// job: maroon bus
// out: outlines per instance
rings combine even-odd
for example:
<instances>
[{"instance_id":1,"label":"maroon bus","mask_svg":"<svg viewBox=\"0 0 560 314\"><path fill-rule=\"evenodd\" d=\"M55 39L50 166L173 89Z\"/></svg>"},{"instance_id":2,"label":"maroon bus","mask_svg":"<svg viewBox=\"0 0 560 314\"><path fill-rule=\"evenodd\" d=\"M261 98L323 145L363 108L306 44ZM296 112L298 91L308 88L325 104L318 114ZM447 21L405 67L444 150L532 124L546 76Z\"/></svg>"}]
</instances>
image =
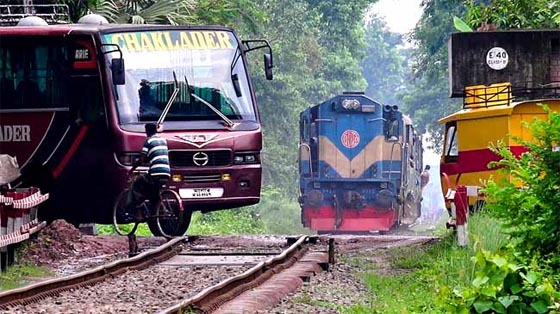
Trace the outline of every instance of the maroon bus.
<instances>
[{"instance_id":1,"label":"maroon bus","mask_svg":"<svg viewBox=\"0 0 560 314\"><path fill-rule=\"evenodd\" d=\"M22 176L16 185L34 185L51 194L50 199L39 212L45 220L62 218L74 223L110 223L112 207L119 192L125 188L131 164L140 154L145 135L143 126L148 122L161 122L161 136L167 138L172 177L168 185L180 194L186 208L183 226L179 230L186 231L193 210L205 212L238 207L258 203L260 198L262 136L256 101L247 67L246 53L259 48L265 48L264 66L267 79L272 79L272 50L266 40L241 41L231 28L216 26L180 26L89 24L0 27L0 153L16 156L22 170Z\"/></svg>"}]
</instances>

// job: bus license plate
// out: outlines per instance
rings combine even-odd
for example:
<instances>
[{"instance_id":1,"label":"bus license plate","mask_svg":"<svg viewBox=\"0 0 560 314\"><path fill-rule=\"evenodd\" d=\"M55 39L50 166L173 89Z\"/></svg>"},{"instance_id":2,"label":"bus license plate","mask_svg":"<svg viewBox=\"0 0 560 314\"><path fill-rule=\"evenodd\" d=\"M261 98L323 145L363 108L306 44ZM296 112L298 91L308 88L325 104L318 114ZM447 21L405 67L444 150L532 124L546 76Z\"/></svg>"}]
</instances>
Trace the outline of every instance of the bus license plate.
<instances>
[{"instance_id":1,"label":"bus license plate","mask_svg":"<svg viewBox=\"0 0 560 314\"><path fill-rule=\"evenodd\" d=\"M183 198L217 198L222 196L223 194L223 188L182 188L184 189L179 189L179 193L182 199Z\"/></svg>"}]
</instances>

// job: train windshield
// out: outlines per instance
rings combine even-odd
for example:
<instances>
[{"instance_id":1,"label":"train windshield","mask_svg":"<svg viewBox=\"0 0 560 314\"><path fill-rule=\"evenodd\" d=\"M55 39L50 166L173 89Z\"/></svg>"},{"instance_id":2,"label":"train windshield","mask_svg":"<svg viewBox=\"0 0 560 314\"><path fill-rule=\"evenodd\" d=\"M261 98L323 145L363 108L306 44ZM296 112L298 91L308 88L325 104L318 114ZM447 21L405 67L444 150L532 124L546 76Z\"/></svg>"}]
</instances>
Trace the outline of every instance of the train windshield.
<instances>
[{"instance_id":1,"label":"train windshield","mask_svg":"<svg viewBox=\"0 0 560 314\"><path fill-rule=\"evenodd\" d=\"M218 30L184 30L126 32L105 34L103 37L106 44L116 44L121 48L125 64L125 76L126 84L115 86L120 124L129 124L144 123L148 121L157 121L177 86L179 90L164 121L200 121L213 120L222 121L220 115L213 111L204 101L210 104L231 120L239 122L248 121L257 121L245 66L240 57L240 49L233 32ZM119 56L115 51L106 55L108 60Z\"/></svg>"}]
</instances>

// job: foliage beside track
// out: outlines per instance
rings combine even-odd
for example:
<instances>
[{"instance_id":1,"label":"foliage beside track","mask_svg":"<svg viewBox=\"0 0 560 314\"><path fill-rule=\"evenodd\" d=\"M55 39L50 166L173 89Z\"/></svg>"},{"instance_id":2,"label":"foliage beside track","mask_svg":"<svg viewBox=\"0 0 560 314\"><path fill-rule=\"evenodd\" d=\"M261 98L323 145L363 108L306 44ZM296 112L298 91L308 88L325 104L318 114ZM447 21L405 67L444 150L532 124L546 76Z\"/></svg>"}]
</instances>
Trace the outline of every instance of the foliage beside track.
<instances>
[{"instance_id":1,"label":"foliage beside track","mask_svg":"<svg viewBox=\"0 0 560 314\"><path fill-rule=\"evenodd\" d=\"M463 288L468 286L475 277L475 266L469 259L479 249L484 249L490 252L499 252L508 241L508 237L501 231L497 221L486 214L473 216L469 222L469 233L470 243L477 244L465 249L458 247L454 234L448 231L438 230L439 233L443 233L441 240L420 250L416 247L408 247L392 249L386 254L387 259L372 265L367 259L367 253L349 258L349 262L362 268L364 272L360 274L369 290L368 300L361 303L369 306L359 305L345 309L342 313L377 313L381 314L414 313L450 313L438 308L438 303L451 287Z\"/></svg>"},{"instance_id":2,"label":"foliage beside track","mask_svg":"<svg viewBox=\"0 0 560 314\"><path fill-rule=\"evenodd\" d=\"M517 159L503 142L490 149L502 157L501 161L490 163L488 167L502 167L498 170L504 173L509 180L498 182L489 179L486 190L488 202L487 211L498 220L505 233L512 239L500 254L479 250L473 258L476 266L476 275L469 286L446 293L441 306L450 313L560 313L560 217L558 213L558 204L560 200L560 179L558 175L560 168L560 113L551 111L543 104L548 113L548 121L536 119L532 122L525 124L533 136L532 141L525 141L519 138L513 138L529 150Z\"/></svg>"},{"instance_id":3,"label":"foliage beside track","mask_svg":"<svg viewBox=\"0 0 560 314\"><path fill-rule=\"evenodd\" d=\"M256 211L252 208L247 207L245 208L213 212L206 214L201 214L199 211L194 213L191 221L191 225L188 230L187 234L203 235L220 234L260 234L265 232L263 224L258 217Z\"/></svg>"},{"instance_id":4,"label":"foliage beside track","mask_svg":"<svg viewBox=\"0 0 560 314\"><path fill-rule=\"evenodd\" d=\"M0 272L0 291L17 288L21 286L23 281L27 279L34 278L45 277L49 275L49 272L45 268L32 265L13 265L8 269L4 272Z\"/></svg>"},{"instance_id":5,"label":"foliage beside track","mask_svg":"<svg viewBox=\"0 0 560 314\"><path fill-rule=\"evenodd\" d=\"M513 182L489 182L487 192L491 197L488 207L503 223L506 230L517 240L512 243L515 249L521 256L526 263L536 258L553 269L560 269L560 215L558 215L558 205L560 203L560 141L560 113L551 111L545 106L548 113L549 122L538 120L526 125L535 138L532 142L515 139L530 150L517 159L504 143L499 143L493 150L501 156L502 160L489 165L503 167L499 171L511 178ZM518 186L524 187L519 190Z\"/></svg>"}]
</instances>

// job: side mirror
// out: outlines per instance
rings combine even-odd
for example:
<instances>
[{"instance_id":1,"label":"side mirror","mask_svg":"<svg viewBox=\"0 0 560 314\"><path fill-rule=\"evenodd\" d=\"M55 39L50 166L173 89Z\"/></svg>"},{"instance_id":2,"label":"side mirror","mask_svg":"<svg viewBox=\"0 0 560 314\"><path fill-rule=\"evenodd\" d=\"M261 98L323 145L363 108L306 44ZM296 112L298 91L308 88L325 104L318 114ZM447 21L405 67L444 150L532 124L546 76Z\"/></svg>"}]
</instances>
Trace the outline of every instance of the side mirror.
<instances>
[{"instance_id":1,"label":"side mirror","mask_svg":"<svg viewBox=\"0 0 560 314\"><path fill-rule=\"evenodd\" d=\"M111 67L113 84L116 85L124 85L125 83L125 74L124 59L120 58L113 58L111 61Z\"/></svg>"},{"instance_id":2,"label":"side mirror","mask_svg":"<svg viewBox=\"0 0 560 314\"><path fill-rule=\"evenodd\" d=\"M233 74L232 77L232 81L235 92L237 97L241 97L242 95L241 88L240 86L238 74Z\"/></svg>"},{"instance_id":3,"label":"side mirror","mask_svg":"<svg viewBox=\"0 0 560 314\"><path fill-rule=\"evenodd\" d=\"M266 53L264 55L264 59L265 75L267 80L272 80L273 78L273 74L272 70L273 66L272 54Z\"/></svg>"}]
</instances>

